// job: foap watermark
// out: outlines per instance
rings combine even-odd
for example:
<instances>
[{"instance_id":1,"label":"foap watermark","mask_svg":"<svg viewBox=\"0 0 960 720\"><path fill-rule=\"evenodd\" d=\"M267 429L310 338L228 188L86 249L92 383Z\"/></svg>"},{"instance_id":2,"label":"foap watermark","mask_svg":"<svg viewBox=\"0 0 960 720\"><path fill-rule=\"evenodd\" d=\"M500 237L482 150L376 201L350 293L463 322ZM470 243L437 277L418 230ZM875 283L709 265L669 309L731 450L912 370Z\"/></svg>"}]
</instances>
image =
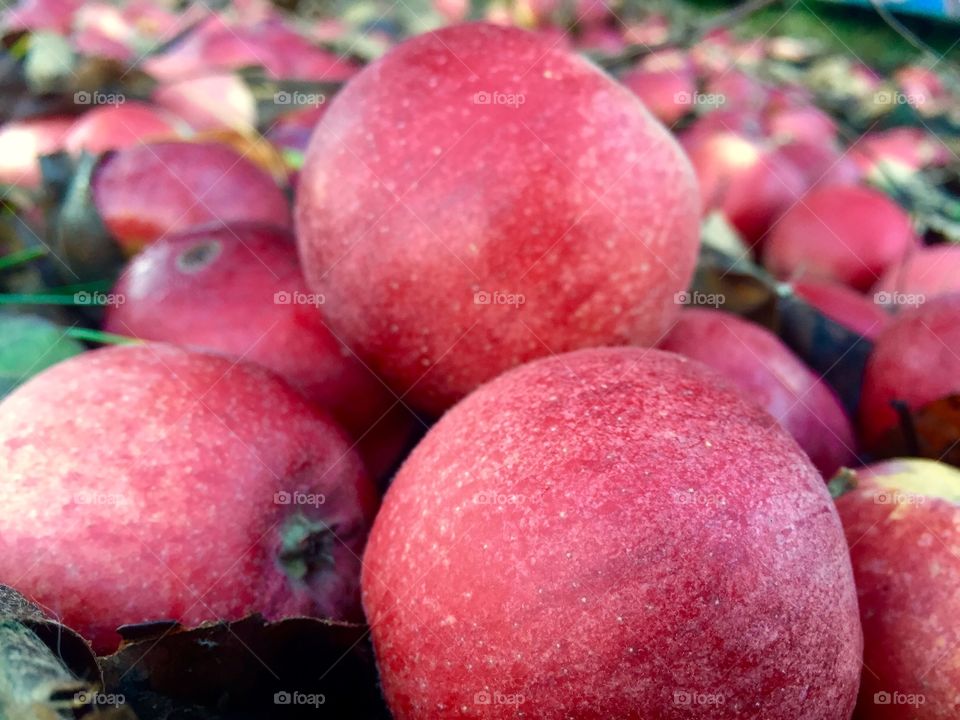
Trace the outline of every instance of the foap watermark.
<instances>
[{"instance_id":1,"label":"foap watermark","mask_svg":"<svg viewBox=\"0 0 960 720\"><path fill-rule=\"evenodd\" d=\"M917 293L907 293L897 292L881 291L874 294L874 303L886 307L917 307L925 303L926 299L925 295Z\"/></svg>"},{"instance_id":2,"label":"foap watermark","mask_svg":"<svg viewBox=\"0 0 960 720\"><path fill-rule=\"evenodd\" d=\"M117 706L125 704L126 700L124 694L111 694L103 693L92 690L83 690L78 692L74 695L74 699L77 705L84 706Z\"/></svg>"},{"instance_id":3,"label":"foap watermark","mask_svg":"<svg viewBox=\"0 0 960 720\"><path fill-rule=\"evenodd\" d=\"M725 701L724 695L719 693L704 693L686 690L674 690L673 695L674 704L680 706L716 706L723 705Z\"/></svg>"},{"instance_id":4,"label":"foap watermark","mask_svg":"<svg viewBox=\"0 0 960 720\"><path fill-rule=\"evenodd\" d=\"M105 306L116 307L125 304L125 296L120 294L97 292L79 291L73 295L74 304L88 306Z\"/></svg>"},{"instance_id":5,"label":"foap watermark","mask_svg":"<svg viewBox=\"0 0 960 720\"><path fill-rule=\"evenodd\" d=\"M725 95L718 93L684 92L679 92L674 95L674 101L678 104L716 108L722 106L726 103L726 99Z\"/></svg>"},{"instance_id":6,"label":"foap watermark","mask_svg":"<svg viewBox=\"0 0 960 720\"><path fill-rule=\"evenodd\" d=\"M309 106L317 107L326 103L326 96L321 93L308 93L297 91L279 91L274 94L274 103L278 105Z\"/></svg>"},{"instance_id":7,"label":"foap watermark","mask_svg":"<svg viewBox=\"0 0 960 720\"><path fill-rule=\"evenodd\" d=\"M725 497L717 493L707 493L688 488L686 491L673 491L672 496L673 502L677 504L686 505L721 506L726 504Z\"/></svg>"},{"instance_id":8,"label":"foap watermark","mask_svg":"<svg viewBox=\"0 0 960 720\"><path fill-rule=\"evenodd\" d=\"M300 291L279 291L274 294L274 303L280 305L304 305L319 306L325 304L325 295L318 293L307 293Z\"/></svg>"},{"instance_id":9,"label":"foap watermark","mask_svg":"<svg viewBox=\"0 0 960 720\"><path fill-rule=\"evenodd\" d=\"M927 98L921 93L904 93L894 90L883 90L874 93L874 103L878 105L883 105L887 106L900 105L918 106L923 104Z\"/></svg>"},{"instance_id":10,"label":"foap watermark","mask_svg":"<svg viewBox=\"0 0 960 720\"><path fill-rule=\"evenodd\" d=\"M478 91L473 95L472 102L476 105L494 105L518 108L525 103L525 94L519 93Z\"/></svg>"},{"instance_id":11,"label":"foap watermark","mask_svg":"<svg viewBox=\"0 0 960 720\"><path fill-rule=\"evenodd\" d=\"M518 308L525 303L525 295L518 293L513 293L498 290L492 291L479 290L474 292L473 299L475 305L501 305L517 307Z\"/></svg>"},{"instance_id":12,"label":"foap watermark","mask_svg":"<svg viewBox=\"0 0 960 720\"><path fill-rule=\"evenodd\" d=\"M521 504L526 501L526 497L521 494L512 494L500 493L496 491L489 490L476 493L473 497L473 503L480 505L500 505Z\"/></svg>"},{"instance_id":13,"label":"foap watermark","mask_svg":"<svg viewBox=\"0 0 960 720\"><path fill-rule=\"evenodd\" d=\"M525 703L525 696L521 693L504 693L498 690L489 691L484 689L474 694L474 703L478 705L519 705Z\"/></svg>"},{"instance_id":14,"label":"foap watermark","mask_svg":"<svg viewBox=\"0 0 960 720\"><path fill-rule=\"evenodd\" d=\"M873 700L875 705L898 705L909 706L917 708L921 705L925 704L925 695L917 693L908 693L880 691L874 694Z\"/></svg>"},{"instance_id":15,"label":"foap watermark","mask_svg":"<svg viewBox=\"0 0 960 720\"><path fill-rule=\"evenodd\" d=\"M674 301L676 305L708 306L717 308L725 304L726 299L724 294L718 293L706 293L696 290L691 291L684 291L675 293L674 297Z\"/></svg>"},{"instance_id":16,"label":"foap watermark","mask_svg":"<svg viewBox=\"0 0 960 720\"><path fill-rule=\"evenodd\" d=\"M127 497L121 494L95 490L84 490L73 495L73 503L79 505L98 505L119 506L128 504L129 501Z\"/></svg>"},{"instance_id":17,"label":"foap watermark","mask_svg":"<svg viewBox=\"0 0 960 720\"><path fill-rule=\"evenodd\" d=\"M325 495L320 493L306 493L299 491L287 492L289 491L279 491L274 494L274 503L280 505L305 505L317 507L325 503Z\"/></svg>"},{"instance_id":18,"label":"foap watermark","mask_svg":"<svg viewBox=\"0 0 960 720\"><path fill-rule=\"evenodd\" d=\"M274 705L301 706L307 706L318 707L324 704L326 700L325 695L320 693L310 693L280 691L274 694Z\"/></svg>"},{"instance_id":19,"label":"foap watermark","mask_svg":"<svg viewBox=\"0 0 960 720\"><path fill-rule=\"evenodd\" d=\"M82 90L74 93L74 103L78 105L112 105L117 106L126 103L126 96L122 93L106 93L99 90L88 91Z\"/></svg>"},{"instance_id":20,"label":"foap watermark","mask_svg":"<svg viewBox=\"0 0 960 720\"><path fill-rule=\"evenodd\" d=\"M888 505L897 504L923 504L926 500L926 496L922 494L908 493L902 492L898 490L888 490L875 493L873 497L874 504Z\"/></svg>"}]
</instances>

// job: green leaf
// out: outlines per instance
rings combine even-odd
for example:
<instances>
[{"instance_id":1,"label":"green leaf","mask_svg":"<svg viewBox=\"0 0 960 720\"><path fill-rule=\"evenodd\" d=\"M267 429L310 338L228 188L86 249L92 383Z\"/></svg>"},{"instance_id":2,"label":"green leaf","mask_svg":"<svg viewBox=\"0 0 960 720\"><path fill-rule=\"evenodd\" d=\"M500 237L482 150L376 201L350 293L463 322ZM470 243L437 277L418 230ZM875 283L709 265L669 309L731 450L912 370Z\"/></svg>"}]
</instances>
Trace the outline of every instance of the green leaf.
<instances>
[{"instance_id":1,"label":"green leaf","mask_svg":"<svg viewBox=\"0 0 960 720\"><path fill-rule=\"evenodd\" d=\"M10 393L14 388L42 370L59 362L84 351L85 347L79 342L68 337L64 329L40 317L25 315L0 315L0 389L0 397Z\"/></svg>"}]
</instances>

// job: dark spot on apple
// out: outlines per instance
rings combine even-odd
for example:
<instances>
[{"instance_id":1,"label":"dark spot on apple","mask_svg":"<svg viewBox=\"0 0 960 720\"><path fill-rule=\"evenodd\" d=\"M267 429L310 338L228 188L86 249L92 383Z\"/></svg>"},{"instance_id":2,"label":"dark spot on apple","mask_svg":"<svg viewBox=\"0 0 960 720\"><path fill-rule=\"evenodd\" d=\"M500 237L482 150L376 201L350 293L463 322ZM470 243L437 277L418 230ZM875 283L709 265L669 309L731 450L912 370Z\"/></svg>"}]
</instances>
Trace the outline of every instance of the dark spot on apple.
<instances>
[{"instance_id":1,"label":"dark spot on apple","mask_svg":"<svg viewBox=\"0 0 960 720\"><path fill-rule=\"evenodd\" d=\"M306 517L301 513L295 513L284 520L280 533L281 541L278 560L281 567L291 580L307 584L318 575L332 569L334 563L333 556L334 532L326 523Z\"/></svg>"},{"instance_id":2,"label":"dark spot on apple","mask_svg":"<svg viewBox=\"0 0 960 720\"><path fill-rule=\"evenodd\" d=\"M180 254L177 259L177 266L180 271L187 273L192 273L197 272L210 265L220 254L222 250L222 244L216 239L196 244Z\"/></svg>"}]
</instances>

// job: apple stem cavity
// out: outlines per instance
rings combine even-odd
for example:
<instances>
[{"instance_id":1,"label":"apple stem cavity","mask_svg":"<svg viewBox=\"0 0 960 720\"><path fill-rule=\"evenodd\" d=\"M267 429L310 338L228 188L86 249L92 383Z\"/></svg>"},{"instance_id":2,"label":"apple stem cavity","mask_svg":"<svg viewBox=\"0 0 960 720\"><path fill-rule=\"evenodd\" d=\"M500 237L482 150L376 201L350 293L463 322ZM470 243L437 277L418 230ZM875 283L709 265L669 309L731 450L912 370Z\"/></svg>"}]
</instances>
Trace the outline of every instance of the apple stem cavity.
<instances>
[{"instance_id":1,"label":"apple stem cavity","mask_svg":"<svg viewBox=\"0 0 960 720\"><path fill-rule=\"evenodd\" d=\"M334 532L326 523L309 518L298 512L285 519L281 528L281 544L278 558L280 566L291 580L308 585L312 578L332 568L334 564L333 551Z\"/></svg>"},{"instance_id":2,"label":"apple stem cavity","mask_svg":"<svg viewBox=\"0 0 960 720\"><path fill-rule=\"evenodd\" d=\"M220 254L222 250L222 244L217 240L210 240L195 245L184 251L177 259L177 267L182 271L186 273L193 273L203 269L212 263Z\"/></svg>"}]
</instances>

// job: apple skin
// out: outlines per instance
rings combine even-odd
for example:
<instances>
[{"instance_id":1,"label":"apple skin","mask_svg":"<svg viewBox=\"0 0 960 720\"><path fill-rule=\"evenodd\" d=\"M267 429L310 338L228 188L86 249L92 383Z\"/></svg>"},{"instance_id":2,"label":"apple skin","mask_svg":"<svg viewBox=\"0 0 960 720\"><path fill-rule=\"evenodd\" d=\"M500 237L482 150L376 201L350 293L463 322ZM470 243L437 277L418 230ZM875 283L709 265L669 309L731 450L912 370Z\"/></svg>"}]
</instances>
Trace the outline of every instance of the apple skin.
<instances>
[{"instance_id":1,"label":"apple skin","mask_svg":"<svg viewBox=\"0 0 960 720\"><path fill-rule=\"evenodd\" d=\"M779 146L776 151L778 155L792 163L804 176L808 189L826 185L856 185L862 180L862 172L854 161L837 147L835 143L821 141L795 140Z\"/></svg>"},{"instance_id":2,"label":"apple skin","mask_svg":"<svg viewBox=\"0 0 960 720\"><path fill-rule=\"evenodd\" d=\"M701 187L704 214L713 209L720 209L749 245L762 248L771 227L795 204L808 188L806 177L795 165L772 148L739 134L725 131L698 139L690 146L689 155Z\"/></svg>"},{"instance_id":3,"label":"apple skin","mask_svg":"<svg viewBox=\"0 0 960 720\"><path fill-rule=\"evenodd\" d=\"M148 73L162 81L180 80L205 74L212 70L237 70L248 66L262 67L271 78L335 82L344 80L356 72L356 67L350 62L317 47L278 17L268 17L251 24L228 23L222 14L210 13L206 19L184 38L162 53L153 55L144 61L143 66Z\"/></svg>"},{"instance_id":4,"label":"apple skin","mask_svg":"<svg viewBox=\"0 0 960 720\"><path fill-rule=\"evenodd\" d=\"M901 310L879 335L865 369L859 413L861 435L865 448L875 452L883 452L886 433L899 424L899 417L891 403L899 401L912 411L930 403L960 392L960 293L931 299L918 307Z\"/></svg>"},{"instance_id":5,"label":"apple skin","mask_svg":"<svg viewBox=\"0 0 960 720\"><path fill-rule=\"evenodd\" d=\"M638 65L621 78L621 82L637 95L654 116L666 125L672 125L693 109L694 96L697 91L696 77L692 63L685 53L675 50L668 50L654 53L643 58Z\"/></svg>"},{"instance_id":6,"label":"apple skin","mask_svg":"<svg viewBox=\"0 0 960 720\"><path fill-rule=\"evenodd\" d=\"M204 75L160 84L152 94L152 100L159 106L188 122L197 131L221 130L225 128L234 130L242 134L251 135L255 133L257 113L256 100L248 85L239 75L232 73L210 73Z\"/></svg>"},{"instance_id":7,"label":"apple skin","mask_svg":"<svg viewBox=\"0 0 960 720\"><path fill-rule=\"evenodd\" d=\"M331 325L382 377L423 411L438 414L484 381L513 366L545 354L589 346L655 342L678 310L672 298L690 280L699 244L699 203L694 176L678 145L632 93L587 62L539 36L517 29L478 23L451 27L407 40L356 75L332 101L313 135L299 182L296 206L297 235L309 285L327 297Z\"/></svg>"},{"instance_id":8,"label":"apple skin","mask_svg":"<svg viewBox=\"0 0 960 720\"><path fill-rule=\"evenodd\" d=\"M777 337L763 327L726 312L691 307L682 312L670 332L658 346L662 349L675 352L708 365L757 401L792 435L824 477L830 477L842 466L851 464L856 458L854 432L839 400L831 388L819 378Z\"/></svg>"},{"instance_id":9,"label":"apple skin","mask_svg":"<svg viewBox=\"0 0 960 720\"><path fill-rule=\"evenodd\" d=\"M918 243L908 214L882 193L868 188L852 186L823 186L813 190L787 212L772 229L764 249L764 265L773 274L782 279L788 279L801 273L842 283L865 292L890 265L898 262Z\"/></svg>"},{"instance_id":10,"label":"apple skin","mask_svg":"<svg viewBox=\"0 0 960 720\"><path fill-rule=\"evenodd\" d=\"M164 237L149 246L132 260L111 292L125 301L106 308L104 329L114 333L221 353L265 366L288 381L312 402L329 413L349 431L374 478L378 478L393 468L420 423L329 330L322 315L320 299L310 295L301 274L293 235L286 230L254 224L215 225Z\"/></svg>"},{"instance_id":11,"label":"apple skin","mask_svg":"<svg viewBox=\"0 0 960 720\"><path fill-rule=\"evenodd\" d=\"M941 245L930 247L918 247L904 257L900 263L888 267L872 290L875 294L886 293L891 301L895 300L894 293L910 296L920 296L925 299L960 292L960 247L953 245Z\"/></svg>"},{"instance_id":12,"label":"apple skin","mask_svg":"<svg viewBox=\"0 0 960 720\"><path fill-rule=\"evenodd\" d=\"M105 225L125 251L134 252L165 234L212 222L261 222L281 226L290 226L289 205L281 190L267 173L229 147L218 143L162 142L128 148L106 157L97 167L92 182L92 193L95 206Z\"/></svg>"},{"instance_id":13,"label":"apple skin","mask_svg":"<svg viewBox=\"0 0 960 720\"><path fill-rule=\"evenodd\" d=\"M960 560L953 549L960 545L960 471L947 465L926 459L900 458L856 470L856 487L835 501L849 542L859 601L864 637L864 669L856 718L864 720L954 720L959 712L960 670L949 654L960 644L960 630L956 621L960 613ZM901 694L900 702L878 703L877 693ZM922 696L921 703L908 703L908 695Z\"/></svg>"},{"instance_id":14,"label":"apple skin","mask_svg":"<svg viewBox=\"0 0 960 720\"><path fill-rule=\"evenodd\" d=\"M329 418L308 405L291 387L257 366L159 344L107 348L81 354L35 376L0 403L0 472L4 513L0 535L0 582L12 585L92 641L99 654L111 651L118 644L117 625L172 618L188 625L216 619L237 619L257 611L271 618L302 614L356 620L359 616L359 557L377 505L376 492L341 429ZM306 576L287 575L280 563L281 536L295 515L329 527L312 536L329 556L323 564L314 556ZM324 503L301 504L276 502L275 493L325 495Z\"/></svg>"},{"instance_id":15,"label":"apple skin","mask_svg":"<svg viewBox=\"0 0 960 720\"><path fill-rule=\"evenodd\" d=\"M639 348L588 349L539 360L507 372L468 396L433 427L401 468L376 520L364 559L363 594L385 695L396 720L444 717L514 718L520 710L542 719L738 718L847 720L856 699L862 645L851 569L840 524L822 479L793 440L761 409L704 366L671 353ZM683 705L676 693L721 694L723 703ZM480 694L523 697L523 704L477 704Z\"/></svg>"},{"instance_id":16,"label":"apple skin","mask_svg":"<svg viewBox=\"0 0 960 720\"><path fill-rule=\"evenodd\" d=\"M788 284L795 294L835 322L851 331L871 340L875 340L884 327L889 323L891 316L869 296L865 296L844 285L812 278L802 277Z\"/></svg>"},{"instance_id":17,"label":"apple skin","mask_svg":"<svg viewBox=\"0 0 960 720\"><path fill-rule=\"evenodd\" d=\"M135 146L147 141L172 139L185 134L186 129L182 123L166 115L162 111L142 103L130 102L117 105L102 106L91 109L78 119L65 138L65 148L72 153L86 152L97 154L110 150Z\"/></svg>"}]
</instances>

